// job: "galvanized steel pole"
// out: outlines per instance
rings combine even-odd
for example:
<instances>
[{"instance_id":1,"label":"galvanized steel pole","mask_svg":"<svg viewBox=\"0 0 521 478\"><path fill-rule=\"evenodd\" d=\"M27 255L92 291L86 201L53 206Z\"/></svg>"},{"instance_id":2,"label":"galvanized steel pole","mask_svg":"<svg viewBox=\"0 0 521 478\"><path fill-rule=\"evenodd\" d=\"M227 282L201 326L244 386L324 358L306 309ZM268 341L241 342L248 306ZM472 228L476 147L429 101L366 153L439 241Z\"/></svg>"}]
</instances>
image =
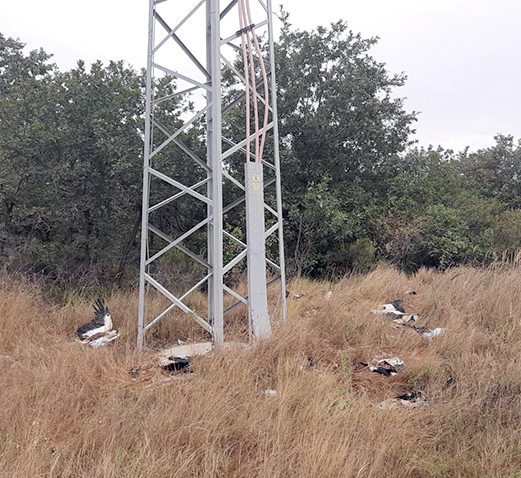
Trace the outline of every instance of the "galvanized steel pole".
<instances>
[{"instance_id":1,"label":"galvanized steel pole","mask_svg":"<svg viewBox=\"0 0 521 478\"><path fill-rule=\"evenodd\" d=\"M146 92L145 115L144 158L143 175L142 210L141 237L139 296L138 326L137 339L137 344L138 348L142 348L143 342L145 307L145 282L146 262L148 254L148 215L150 191L149 168L149 161L151 142L151 116L152 112L151 108L152 96L152 70L154 39L154 0L149 0L148 44Z\"/></svg>"},{"instance_id":2,"label":"galvanized steel pole","mask_svg":"<svg viewBox=\"0 0 521 478\"><path fill-rule=\"evenodd\" d=\"M211 275L209 279L208 312L208 318L213 328L213 336L215 344L222 344L224 340L223 322L223 233L222 200L222 165L221 154L222 150L221 127L221 89L220 44L220 19L219 0L207 0L207 69L210 74L209 82L212 90L208 93L207 134L207 143L208 165L211 171L211 177L208 188L209 197L214 204L208 208L208 213L212 218L209 225L208 244L211 269Z\"/></svg>"}]
</instances>

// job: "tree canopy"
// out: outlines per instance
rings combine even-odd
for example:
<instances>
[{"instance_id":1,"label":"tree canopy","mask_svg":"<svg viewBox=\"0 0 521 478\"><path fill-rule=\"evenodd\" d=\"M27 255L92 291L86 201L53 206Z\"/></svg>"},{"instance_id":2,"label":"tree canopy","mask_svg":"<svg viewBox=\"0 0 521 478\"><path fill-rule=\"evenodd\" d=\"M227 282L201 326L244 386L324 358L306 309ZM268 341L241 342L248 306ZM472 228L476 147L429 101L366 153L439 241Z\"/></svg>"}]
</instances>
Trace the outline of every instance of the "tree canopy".
<instances>
[{"instance_id":1,"label":"tree canopy","mask_svg":"<svg viewBox=\"0 0 521 478\"><path fill-rule=\"evenodd\" d=\"M416 148L412 130L418 114L407 111L397 92L407 79L404 74L393 75L369 54L377 39L365 39L349 30L344 21L309 31L293 30L286 15L276 51L286 252L290 273L330 277L367 269L384 260L412 272L423 266L445 268L462 263L481 264L516 254L521 247L521 142L516 143L512 136L499 134L493 147L472 152L468 150L456 153L438 148ZM26 52L22 42L0 35L0 258L8 269L37 271L58 280L121 280L126 266L137 267L142 177L144 75L117 61L86 66L81 60L74 69L63 72L51 62L51 56L42 49ZM182 206L174 210L167 208L153 219L173 234L197 212ZM188 98L179 97L162 110L162 124L182 124L182 112L191 107ZM162 167L171 169L173 175L189 176L198 173L174 157ZM205 155L204 137L196 127L182 140ZM175 91L175 81L166 77L159 86L167 92ZM243 127L232 117L224 126L232 133Z\"/></svg>"}]
</instances>

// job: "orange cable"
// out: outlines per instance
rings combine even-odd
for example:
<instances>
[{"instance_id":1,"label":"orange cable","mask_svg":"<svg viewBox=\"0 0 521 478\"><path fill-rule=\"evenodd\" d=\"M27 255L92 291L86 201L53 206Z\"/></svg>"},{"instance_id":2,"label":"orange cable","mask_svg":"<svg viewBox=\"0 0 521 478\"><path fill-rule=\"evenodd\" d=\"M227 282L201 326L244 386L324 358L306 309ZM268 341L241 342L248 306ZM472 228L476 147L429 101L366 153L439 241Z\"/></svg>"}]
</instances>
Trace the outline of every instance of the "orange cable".
<instances>
[{"instance_id":1,"label":"orange cable","mask_svg":"<svg viewBox=\"0 0 521 478\"><path fill-rule=\"evenodd\" d=\"M250 103L249 82L248 63L247 59L246 42L245 21L245 15L243 19L244 5L242 4L243 0L239 0L238 4L241 33L242 47L245 76L246 98L246 136L247 140L246 145L246 161L250 161L250 143L249 139L250 135Z\"/></svg>"},{"instance_id":2,"label":"orange cable","mask_svg":"<svg viewBox=\"0 0 521 478\"><path fill-rule=\"evenodd\" d=\"M252 26L251 30L257 52L261 66L262 74L263 78L265 98L264 99L265 106L263 128L261 144L256 159L257 162L261 162L266 135L267 124L268 120L269 106L269 92L268 81L264 62L261 51L255 31L254 27ZM249 0L245 0L247 9L248 20L250 25L254 25L253 24L250 8ZM254 82L253 85L254 93L256 96L256 86ZM258 136L258 122L257 125L257 130L256 132Z\"/></svg>"}]
</instances>

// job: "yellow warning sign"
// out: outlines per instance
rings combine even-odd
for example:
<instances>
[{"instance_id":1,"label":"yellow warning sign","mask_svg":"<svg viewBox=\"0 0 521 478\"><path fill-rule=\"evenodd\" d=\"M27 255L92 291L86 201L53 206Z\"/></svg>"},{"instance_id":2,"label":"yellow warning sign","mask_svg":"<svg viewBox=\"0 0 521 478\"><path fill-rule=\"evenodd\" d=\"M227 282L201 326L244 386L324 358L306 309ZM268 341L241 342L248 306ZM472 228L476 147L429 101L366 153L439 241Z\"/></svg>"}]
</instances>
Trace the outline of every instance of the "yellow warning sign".
<instances>
[{"instance_id":1,"label":"yellow warning sign","mask_svg":"<svg viewBox=\"0 0 521 478\"><path fill-rule=\"evenodd\" d=\"M255 191L259 191L260 189L260 175L258 174L253 174L252 177L252 182L253 190Z\"/></svg>"}]
</instances>

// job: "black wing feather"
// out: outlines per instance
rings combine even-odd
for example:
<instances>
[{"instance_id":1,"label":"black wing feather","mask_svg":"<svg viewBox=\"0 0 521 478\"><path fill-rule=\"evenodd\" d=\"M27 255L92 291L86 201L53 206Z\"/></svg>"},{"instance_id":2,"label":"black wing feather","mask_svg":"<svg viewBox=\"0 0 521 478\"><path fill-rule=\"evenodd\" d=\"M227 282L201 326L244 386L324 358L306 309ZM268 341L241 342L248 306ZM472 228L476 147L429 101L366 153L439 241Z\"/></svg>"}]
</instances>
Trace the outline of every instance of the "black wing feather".
<instances>
[{"instance_id":1,"label":"black wing feather","mask_svg":"<svg viewBox=\"0 0 521 478\"><path fill-rule=\"evenodd\" d=\"M105 315L109 313L108 306L105 306L104 299L99 298L95 301L94 310L94 319L90 322L82 326L77 329L77 333L80 337L84 334L94 329L104 326L105 322L104 319Z\"/></svg>"},{"instance_id":2,"label":"black wing feather","mask_svg":"<svg viewBox=\"0 0 521 478\"><path fill-rule=\"evenodd\" d=\"M400 305L402 301L403 300L394 300L396 301L392 301L390 304L394 306L395 309L399 312L405 313L405 309L402 307Z\"/></svg>"},{"instance_id":3,"label":"black wing feather","mask_svg":"<svg viewBox=\"0 0 521 478\"><path fill-rule=\"evenodd\" d=\"M408 401L413 401L417 399L421 399L422 397L422 392L420 391L414 391L416 392L411 392L395 397L396 399Z\"/></svg>"},{"instance_id":4,"label":"black wing feather","mask_svg":"<svg viewBox=\"0 0 521 478\"><path fill-rule=\"evenodd\" d=\"M385 376L390 376L391 374L391 370L388 369L383 367L378 367L373 370L373 372L375 372L381 374Z\"/></svg>"},{"instance_id":5,"label":"black wing feather","mask_svg":"<svg viewBox=\"0 0 521 478\"><path fill-rule=\"evenodd\" d=\"M162 366L162 369L166 371L174 371L181 370L190 366L190 362L189 358L174 357L172 356L168 358L168 359L172 361L172 362L166 365Z\"/></svg>"},{"instance_id":6,"label":"black wing feather","mask_svg":"<svg viewBox=\"0 0 521 478\"><path fill-rule=\"evenodd\" d=\"M108 306L105 306L105 302L103 298L98 298L95 303L94 308L94 320L103 320L104 316L108 314L109 314L109 310Z\"/></svg>"}]
</instances>

